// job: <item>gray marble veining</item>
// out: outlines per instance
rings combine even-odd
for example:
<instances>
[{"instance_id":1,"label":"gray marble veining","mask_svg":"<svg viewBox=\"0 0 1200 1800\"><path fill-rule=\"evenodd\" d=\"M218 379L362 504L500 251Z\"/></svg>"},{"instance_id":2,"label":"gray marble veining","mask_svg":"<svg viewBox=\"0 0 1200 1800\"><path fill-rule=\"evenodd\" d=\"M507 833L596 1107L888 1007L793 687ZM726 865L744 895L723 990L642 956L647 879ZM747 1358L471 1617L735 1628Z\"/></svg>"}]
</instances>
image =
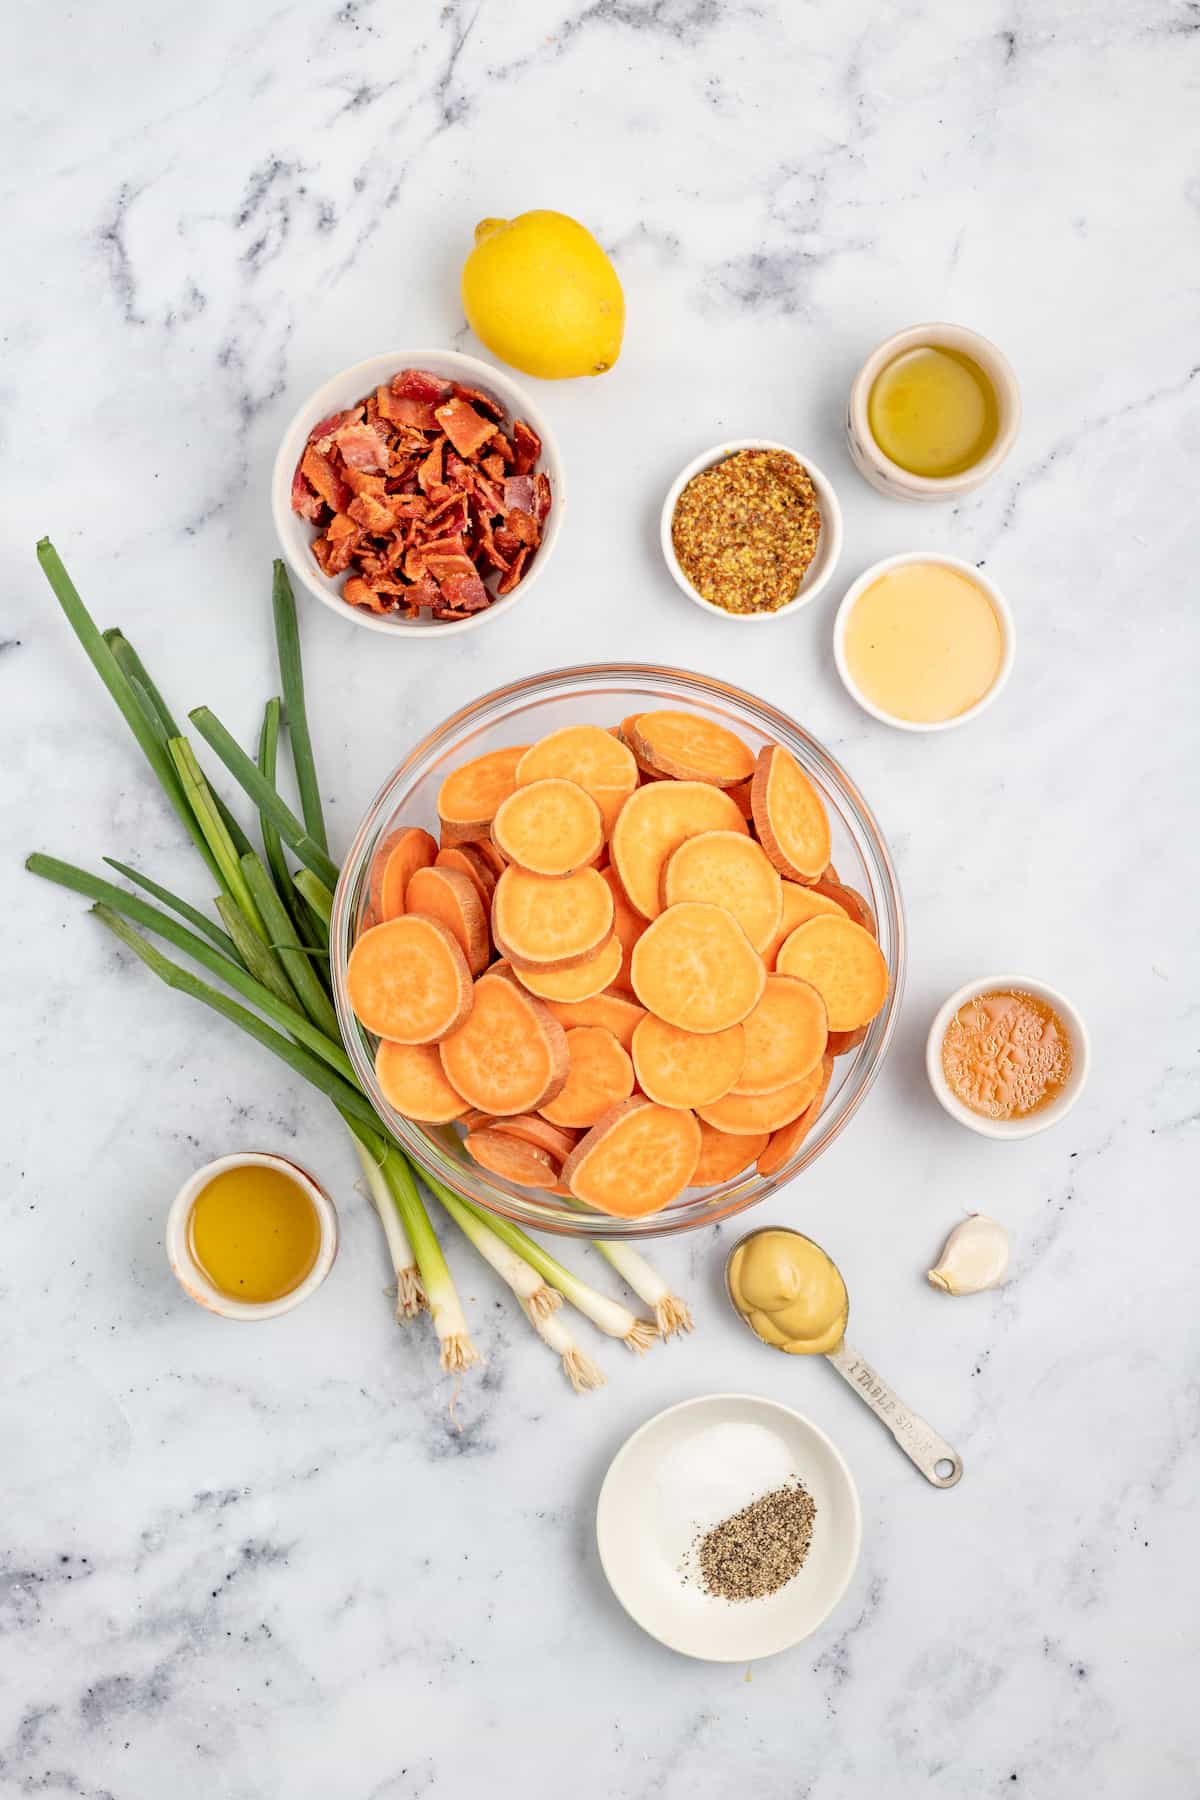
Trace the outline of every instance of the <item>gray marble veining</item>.
<instances>
[{"instance_id":1,"label":"gray marble veining","mask_svg":"<svg viewBox=\"0 0 1200 1800\"><path fill-rule=\"evenodd\" d=\"M0 784L4 805L3 1253L0 1260L0 1794L194 1800L562 1793L633 1800L863 1800L1011 1794L1045 1800L1184 1800L1197 1792L1196 1375L1197 859L1197 110L1200 15L1187 0L833 6L630 0L575 5L289 0L273 8L115 0L69 13L15 0L3 121L5 216ZM208 701L247 739L275 682L268 621L270 457L293 405L331 371L385 346L473 345L457 301L457 273L477 217L550 204L580 215L614 251L630 307L624 356L604 380L546 387L573 494L553 573L494 635L388 647L305 605L310 704L337 849L402 747L482 689L546 666L623 654L725 674L795 713L842 758L875 804L899 861L912 935L912 974L894 1054L860 1118L772 1213L830 1245L851 1282L857 1342L964 1454L968 1475L950 1495L930 1491L828 1372L767 1356L722 1314L714 1239L676 1240L656 1253L698 1313L696 1337L638 1362L604 1343L607 1389L578 1401L485 1268L448 1242L488 1369L455 1388L438 1374L430 1333L392 1325L379 1235L332 1117L252 1047L133 968L72 900L19 871L27 849L137 862L203 901L193 859L35 572L32 542L49 531L101 621L123 625L180 710ZM657 1406L717 1387L753 1389L797 1402L845 1449L864 1497L864 1556L849 1595L818 1637L753 1671L688 1664L643 1638L608 1596L590 1533L596 1485L617 1443ZM846 514L844 565L827 598L770 634L742 633L687 606L657 559L659 497L682 462L724 434L791 441L832 475ZM1018 617L1018 667L1001 703L952 740L890 734L855 709L835 681L829 624L843 585L880 554L928 544L986 563ZM1023 379L1023 436L998 478L951 509L901 509L856 478L839 433L847 384L869 346L904 323L942 315L994 335ZM160 1246L167 1201L196 1161L243 1144L289 1148L336 1192L345 1238L334 1276L306 1310L244 1333L183 1303ZM1028 969L1069 990L1093 1028L1095 1077L1068 1124L1021 1145L993 1146L954 1127L924 1088L925 1023L946 991L990 966ZM1005 1220L1017 1247L1008 1287L954 1303L921 1282L947 1226L972 1206Z\"/></svg>"}]
</instances>

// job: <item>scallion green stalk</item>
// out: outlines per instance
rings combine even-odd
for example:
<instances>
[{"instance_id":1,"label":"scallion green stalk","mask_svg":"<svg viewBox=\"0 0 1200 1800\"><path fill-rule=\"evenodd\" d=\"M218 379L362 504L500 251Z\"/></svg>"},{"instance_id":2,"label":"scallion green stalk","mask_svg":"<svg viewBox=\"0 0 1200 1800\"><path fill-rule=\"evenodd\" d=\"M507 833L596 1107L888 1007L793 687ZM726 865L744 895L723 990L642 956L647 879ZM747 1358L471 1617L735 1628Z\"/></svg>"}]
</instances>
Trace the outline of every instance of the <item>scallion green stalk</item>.
<instances>
[{"instance_id":1,"label":"scallion green stalk","mask_svg":"<svg viewBox=\"0 0 1200 1800\"><path fill-rule=\"evenodd\" d=\"M307 716L297 617L293 593L284 563L277 559L274 564L272 598L278 660L286 719L305 829L313 841L325 852L329 848Z\"/></svg>"},{"instance_id":2,"label":"scallion green stalk","mask_svg":"<svg viewBox=\"0 0 1200 1800\"><path fill-rule=\"evenodd\" d=\"M339 871L326 851L309 835L304 826L261 773L257 766L208 707L198 707L189 714L191 722L259 809L271 817L284 840L301 860L330 889L336 886Z\"/></svg>"},{"instance_id":3,"label":"scallion green stalk","mask_svg":"<svg viewBox=\"0 0 1200 1800\"><path fill-rule=\"evenodd\" d=\"M268 930L271 945L296 993L303 1008L313 1022L328 1035L336 1039L340 1036L337 1015L329 998L317 977L304 947L263 863L252 853L241 858L240 866L257 908Z\"/></svg>"},{"instance_id":4,"label":"scallion green stalk","mask_svg":"<svg viewBox=\"0 0 1200 1800\"><path fill-rule=\"evenodd\" d=\"M321 918L328 930L332 917L333 895L328 886L323 882L309 869L301 869L294 875L293 880L295 886L313 910Z\"/></svg>"},{"instance_id":5,"label":"scallion green stalk","mask_svg":"<svg viewBox=\"0 0 1200 1800\"><path fill-rule=\"evenodd\" d=\"M468 1239L523 1303L532 1317L543 1317L562 1306L562 1296L557 1290L549 1286L540 1273L495 1232L490 1224L468 1208L444 1184L438 1183L434 1189L443 1207ZM422 1178L433 1188L432 1180L422 1171Z\"/></svg>"},{"instance_id":6,"label":"scallion green stalk","mask_svg":"<svg viewBox=\"0 0 1200 1800\"><path fill-rule=\"evenodd\" d=\"M299 999L273 950L252 931L239 907L224 895L217 895L213 902L235 946L238 957L246 969L284 1004L299 1009Z\"/></svg>"},{"instance_id":7,"label":"scallion green stalk","mask_svg":"<svg viewBox=\"0 0 1200 1800\"><path fill-rule=\"evenodd\" d=\"M398 1322L406 1323L429 1306L413 1249L379 1162L358 1136L350 1132L375 1209L380 1219L396 1279L395 1300L395 1315Z\"/></svg>"},{"instance_id":8,"label":"scallion green stalk","mask_svg":"<svg viewBox=\"0 0 1200 1800\"><path fill-rule=\"evenodd\" d=\"M167 747L184 793L200 828L217 862L223 887L241 910L249 926L266 944L267 934L244 879L235 845L216 808L215 799L188 740L183 736L169 739Z\"/></svg>"},{"instance_id":9,"label":"scallion green stalk","mask_svg":"<svg viewBox=\"0 0 1200 1800\"><path fill-rule=\"evenodd\" d=\"M203 933L229 957L236 957L235 947L230 937L197 908L132 867L112 858L104 857L102 862L176 912L198 931Z\"/></svg>"}]
</instances>

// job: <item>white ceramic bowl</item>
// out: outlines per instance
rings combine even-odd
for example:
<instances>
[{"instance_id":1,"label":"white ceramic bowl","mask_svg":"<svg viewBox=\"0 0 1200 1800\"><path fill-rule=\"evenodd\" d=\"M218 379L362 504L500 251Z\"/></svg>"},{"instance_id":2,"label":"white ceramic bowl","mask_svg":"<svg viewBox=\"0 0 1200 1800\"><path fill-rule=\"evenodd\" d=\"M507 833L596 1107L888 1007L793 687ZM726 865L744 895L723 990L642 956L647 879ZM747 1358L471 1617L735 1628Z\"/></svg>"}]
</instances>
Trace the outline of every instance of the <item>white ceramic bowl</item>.
<instances>
[{"instance_id":1,"label":"white ceramic bowl","mask_svg":"<svg viewBox=\"0 0 1200 1800\"><path fill-rule=\"evenodd\" d=\"M935 1014L926 1042L926 1069L932 1090L945 1111L960 1124L985 1137L1001 1140L1023 1139L1037 1134L1060 1122L1075 1104L1086 1082L1090 1066L1090 1043L1082 1016L1064 994L1040 981L1023 975L989 975L968 983L952 994ZM1023 991L1051 1006L1066 1026L1072 1046L1072 1071L1057 1098L1047 1107L1024 1117L1011 1120L992 1120L967 1108L952 1092L942 1068L942 1042L951 1019L958 1008L976 996L995 991Z\"/></svg>"},{"instance_id":2,"label":"white ceramic bowl","mask_svg":"<svg viewBox=\"0 0 1200 1800\"><path fill-rule=\"evenodd\" d=\"M993 343L969 329L942 321L913 326L888 338L873 350L854 379L848 401L846 431L849 453L859 471L872 486L889 497L920 502L951 500L977 488L997 470L1014 444L1022 417L1019 385L1011 365ZM957 350L975 360L991 381L998 405L998 433L990 450L976 464L956 475L937 478L923 477L905 470L885 455L871 433L868 412L870 391L879 373L900 354L923 345Z\"/></svg>"},{"instance_id":3,"label":"white ceramic bowl","mask_svg":"<svg viewBox=\"0 0 1200 1800\"><path fill-rule=\"evenodd\" d=\"M566 499L561 461L552 430L541 408L503 370L473 357L444 349L389 350L360 362L332 377L304 401L285 431L274 464L271 493L272 513L283 554L295 578L316 598L344 620L378 633L396 636L447 637L483 627L512 610L543 573L551 557L562 522ZM353 404L405 368L427 369L436 375L487 390L505 407L509 424L516 416L525 419L541 438L542 452L538 467L549 476L552 504L542 540L525 576L514 591L468 619L454 621L410 620L375 614L347 604L340 595L344 577L326 577L312 555L313 527L291 508L292 479L314 423Z\"/></svg>"},{"instance_id":4,"label":"white ceramic bowl","mask_svg":"<svg viewBox=\"0 0 1200 1800\"><path fill-rule=\"evenodd\" d=\"M308 1173L287 1159L270 1153L244 1152L221 1157L198 1169L180 1189L171 1206L166 1225L165 1246L170 1267L189 1299L224 1318L247 1321L270 1319L289 1312L309 1298L324 1281L333 1264L338 1248L338 1219L331 1199ZM275 1301L259 1303L240 1302L213 1286L191 1251L189 1224L192 1208L201 1190L214 1178L232 1168L256 1166L277 1170L296 1182L307 1193L317 1213L320 1232L318 1255L310 1273L295 1289Z\"/></svg>"},{"instance_id":5,"label":"white ceramic bowl","mask_svg":"<svg viewBox=\"0 0 1200 1800\"><path fill-rule=\"evenodd\" d=\"M834 624L833 648L838 673L849 694L867 712L880 721L897 729L913 732L935 732L956 728L975 718L993 702L1008 681L1015 657L1015 626L1010 608L999 588L979 570L962 559L930 551L913 551L886 558L871 566L848 589L838 608ZM882 710L866 697L852 677L845 654L845 639L850 616L860 595L881 576L902 565L933 564L953 570L976 584L989 599L1000 626L1003 642L1001 666L994 682L980 700L960 714L946 720L924 722L901 719Z\"/></svg>"},{"instance_id":6,"label":"white ceramic bowl","mask_svg":"<svg viewBox=\"0 0 1200 1800\"><path fill-rule=\"evenodd\" d=\"M794 615L823 589L833 574L842 548L842 522L840 506L831 482L809 457L784 444L764 439L729 440L705 451L686 466L669 489L661 512L660 535L663 556L674 581L693 603L711 615L741 624L764 624ZM683 572L673 547L672 528L675 507L687 483L700 472L742 450L777 450L793 455L807 470L817 497L822 523L817 550L792 600L773 612L735 614L701 597Z\"/></svg>"},{"instance_id":7,"label":"white ceramic bowl","mask_svg":"<svg viewBox=\"0 0 1200 1800\"><path fill-rule=\"evenodd\" d=\"M842 1598L857 1563L861 1539L861 1511L853 1477L833 1443L815 1424L791 1408L755 1395L715 1394L684 1402L653 1417L628 1439L612 1460L597 1505L597 1542L604 1572L620 1604L649 1635L681 1654L716 1662L742 1662L782 1652L816 1631ZM812 1539L803 1567L786 1585L767 1598L734 1602L711 1596L682 1569L697 1536L795 1476L817 1504Z\"/></svg>"}]
</instances>

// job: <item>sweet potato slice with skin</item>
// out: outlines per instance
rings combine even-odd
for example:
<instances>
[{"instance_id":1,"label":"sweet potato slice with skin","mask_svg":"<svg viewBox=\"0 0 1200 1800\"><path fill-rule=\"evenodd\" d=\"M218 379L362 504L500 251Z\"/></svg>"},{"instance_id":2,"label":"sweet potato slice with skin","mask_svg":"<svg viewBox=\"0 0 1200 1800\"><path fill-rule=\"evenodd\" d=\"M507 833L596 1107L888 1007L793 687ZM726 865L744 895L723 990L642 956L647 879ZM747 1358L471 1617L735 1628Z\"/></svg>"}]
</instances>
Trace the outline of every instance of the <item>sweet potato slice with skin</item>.
<instances>
[{"instance_id":1,"label":"sweet potato slice with skin","mask_svg":"<svg viewBox=\"0 0 1200 1800\"><path fill-rule=\"evenodd\" d=\"M746 1047L744 1068L732 1086L735 1094L752 1095L772 1093L806 1076L825 1054L828 1034L826 1009L820 994L809 983L787 975L769 974L762 997L743 1025Z\"/></svg>"},{"instance_id":2,"label":"sweet potato slice with skin","mask_svg":"<svg viewBox=\"0 0 1200 1800\"><path fill-rule=\"evenodd\" d=\"M461 1027L442 1042L440 1053L447 1078L470 1105L494 1116L511 1116L535 1112L560 1091L567 1077L568 1061L565 1030L539 999L527 993L508 973L495 967L475 981L473 1009Z\"/></svg>"},{"instance_id":3,"label":"sweet potato slice with skin","mask_svg":"<svg viewBox=\"0 0 1200 1800\"><path fill-rule=\"evenodd\" d=\"M386 1100L402 1116L422 1123L441 1124L456 1120L467 1111L467 1104L447 1080L436 1044L409 1045L381 1039L376 1051L374 1066L377 1080Z\"/></svg>"},{"instance_id":4,"label":"sweet potato slice with skin","mask_svg":"<svg viewBox=\"0 0 1200 1800\"><path fill-rule=\"evenodd\" d=\"M732 731L704 716L681 711L661 710L641 713L631 727L634 755L653 771L673 779L703 781L722 787L734 787L754 776L755 755Z\"/></svg>"},{"instance_id":5,"label":"sweet potato slice with skin","mask_svg":"<svg viewBox=\"0 0 1200 1800\"><path fill-rule=\"evenodd\" d=\"M569 1064L566 1082L555 1099L538 1109L551 1124L589 1129L611 1107L629 1098L634 1088L634 1072L630 1057L613 1035L602 1027L576 1027L566 1033Z\"/></svg>"},{"instance_id":6,"label":"sweet potato slice with skin","mask_svg":"<svg viewBox=\"0 0 1200 1800\"><path fill-rule=\"evenodd\" d=\"M585 1001L574 1003L547 1002L548 1008L566 1029L577 1026L596 1025L609 1029L627 1051L631 1050L634 1031L641 1020L647 1016L645 1010L629 995L607 992Z\"/></svg>"},{"instance_id":7,"label":"sweet potato slice with skin","mask_svg":"<svg viewBox=\"0 0 1200 1800\"><path fill-rule=\"evenodd\" d=\"M510 863L528 872L546 876L565 877L594 864L603 850L605 839L603 819L597 802L579 785L562 777L550 777L519 787L499 806L491 824L491 838Z\"/></svg>"},{"instance_id":8,"label":"sweet potato slice with skin","mask_svg":"<svg viewBox=\"0 0 1200 1800\"><path fill-rule=\"evenodd\" d=\"M740 832L712 831L687 839L669 858L662 877L662 898L667 907L682 901L699 901L722 906L738 921L754 949L760 952L774 939L782 914L782 879L757 842Z\"/></svg>"},{"instance_id":9,"label":"sweet potato slice with skin","mask_svg":"<svg viewBox=\"0 0 1200 1800\"><path fill-rule=\"evenodd\" d=\"M486 913L490 914L491 901L497 878L491 868L471 845L465 844L460 846L449 846L438 850L433 866L450 868L467 876L473 883Z\"/></svg>"},{"instance_id":10,"label":"sweet potato slice with skin","mask_svg":"<svg viewBox=\"0 0 1200 1800\"><path fill-rule=\"evenodd\" d=\"M593 869L585 869L560 879L529 873L509 866L499 880L493 900L492 927L497 948L516 965L537 969L568 967L593 957L612 934L613 910L612 894L603 877Z\"/></svg>"},{"instance_id":11,"label":"sweet potato slice with skin","mask_svg":"<svg viewBox=\"0 0 1200 1800\"><path fill-rule=\"evenodd\" d=\"M507 860L490 839L468 841L463 847L468 849L482 860L491 872L497 882L507 866Z\"/></svg>"},{"instance_id":12,"label":"sweet potato slice with skin","mask_svg":"<svg viewBox=\"0 0 1200 1800\"><path fill-rule=\"evenodd\" d=\"M369 883L369 903L376 924L397 916L405 910L405 895L408 881L418 868L429 866L435 859L438 847L431 835L419 827L403 826L387 834L373 858Z\"/></svg>"},{"instance_id":13,"label":"sweet potato slice with skin","mask_svg":"<svg viewBox=\"0 0 1200 1800\"><path fill-rule=\"evenodd\" d=\"M752 1136L734 1135L717 1129L701 1119L701 1153L690 1185L701 1187L719 1185L733 1178L747 1168L768 1146L771 1136L765 1132Z\"/></svg>"},{"instance_id":14,"label":"sweet potato slice with skin","mask_svg":"<svg viewBox=\"0 0 1200 1800\"><path fill-rule=\"evenodd\" d=\"M565 968L534 970L514 966L513 972L521 983L543 1000L569 1003L585 1001L602 994L616 978L621 968L622 956L621 945L614 935L593 957Z\"/></svg>"},{"instance_id":15,"label":"sweet potato slice with skin","mask_svg":"<svg viewBox=\"0 0 1200 1800\"><path fill-rule=\"evenodd\" d=\"M740 1023L718 1032L700 1035L681 1030L648 1013L635 1029L632 1048L633 1064L641 1090L651 1099L665 1106L688 1108L708 1104L722 1097L734 1086L745 1062L745 1031Z\"/></svg>"},{"instance_id":16,"label":"sweet potato slice with skin","mask_svg":"<svg viewBox=\"0 0 1200 1800\"><path fill-rule=\"evenodd\" d=\"M358 937L347 964L347 995L354 1013L364 1027L378 1037L411 1044L435 1042L455 1031L472 1010L471 976L463 953L452 933L438 921L409 914L379 924Z\"/></svg>"},{"instance_id":17,"label":"sweet potato slice with skin","mask_svg":"<svg viewBox=\"0 0 1200 1800\"><path fill-rule=\"evenodd\" d=\"M824 998L830 1031L848 1032L869 1023L881 1009L888 995L889 979L887 965L875 939L863 927L846 918L818 916L797 927L781 947L776 962L778 973L794 975L811 983Z\"/></svg>"},{"instance_id":18,"label":"sweet potato slice with skin","mask_svg":"<svg viewBox=\"0 0 1200 1800\"><path fill-rule=\"evenodd\" d=\"M822 1059L820 1080L816 1094L805 1109L797 1118L774 1132L765 1148L756 1158L757 1173L761 1176L771 1175L787 1163L797 1151L819 1116L831 1080L833 1065L833 1057L827 1056Z\"/></svg>"},{"instance_id":19,"label":"sweet potato slice with skin","mask_svg":"<svg viewBox=\"0 0 1200 1800\"><path fill-rule=\"evenodd\" d=\"M407 891L407 911L438 920L452 932L462 949L472 976L481 974L490 961L490 939L487 914L474 884L468 876L452 868L431 866L418 869L410 879Z\"/></svg>"},{"instance_id":20,"label":"sweet potato slice with skin","mask_svg":"<svg viewBox=\"0 0 1200 1800\"><path fill-rule=\"evenodd\" d=\"M792 754L779 745L768 745L760 752L753 777L751 800L755 829L765 852L783 876L812 886L828 866L831 840L828 816L819 794Z\"/></svg>"},{"instance_id":21,"label":"sweet potato slice with skin","mask_svg":"<svg viewBox=\"0 0 1200 1800\"><path fill-rule=\"evenodd\" d=\"M517 782L521 786L553 776L573 781L591 795L601 810L607 837L625 799L638 787L637 762L627 745L602 728L588 724L565 727L541 739L526 752L517 769Z\"/></svg>"},{"instance_id":22,"label":"sweet potato slice with skin","mask_svg":"<svg viewBox=\"0 0 1200 1800\"><path fill-rule=\"evenodd\" d=\"M621 960L618 974L613 979L613 985L624 988L630 988L630 970L633 947L645 930L648 922L630 905L616 871L611 864L600 871L611 891L614 905L613 934L621 949Z\"/></svg>"},{"instance_id":23,"label":"sweet potato slice with skin","mask_svg":"<svg viewBox=\"0 0 1200 1800\"><path fill-rule=\"evenodd\" d=\"M782 894L782 908L780 921L772 940L761 952L769 970L774 970L778 952L784 941L798 925L820 914L845 915L839 905L816 887L810 887L785 879L781 882Z\"/></svg>"},{"instance_id":24,"label":"sweet potato slice with skin","mask_svg":"<svg viewBox=\"0 0 1200 1800\"><path fill-rule=\"evenodd\" d=\"M562 1180L573 1196L599 1211L621 1217L641 1217L661 1210L689 1186L700 1152L700 1127L692 1112L662 1107L639 1095L612 1108L596 1122L563 1165Z\"/></svg>"},{"instance_id":25,"label":"sweet potato slice with skin","mask_svg":"<svg viewBox=\"0 0 1200 1800\"><path fill-rule=\"evenodd\" d=\"M663 909L661 894L662 872L669 858L687 839L711 830L726 830L748 835L747 825L734 802L720 789L704 782L663 780L650 783L631 795L620 812L610 840L611 858L631 907L646 919L655 919Z\"/></svg>"},{"instance_id":26,"label":"sweet potato slice with skin","mask_svg":"<svg viewBox=\"0 0 1200 1800\"><path fill-rule=\"evenodd\" d=\"M830 1055L837 1057L847 1054L858 1047L868 1035L869 1025L863 1025L851 1031L829 1033L827 1048Z\"/></svg>"},{"instance_id":27,"label":"sweet potato slice with skin","mask_svg":"<svg viewBox=\"0 0 1200 1800\"><path fill-rule=\"evenodd\" d=\"M765 967L734 918L718 906L686 901L670 908L650 925L634 947L631 971L634 994L647 1010L683 1030L701 1033L715 1032L741 1022L757 1005L766 981Z\"/></svg>"},{"instance_id":28,"label":"sweet potato slice with skin","mask_svg":"<svg viewBox=\"0 0 1200 1800\"><path fill-rule=\"evenodd\" d=\"M559 1171L557 1161L546 1151L510 1134L490 1129L469 1132L464 1141L467 1151L478 1164L489 1172L520 1186L538 1189L553 1189L558 1185Z\"/></svg>"},{"instance_id":29,"label":"sweet potato slice with skin","mask_svg":"<svg viewBox=\"0 0 1200 1800\"><path fill-rule=\"evenodd\" d=\"M874 911L865 897L859 890L837 881L826 874L815 885L813 892L826 899L877 939L878 931Z\"/></svg>"},{"instance_id":30,"label":"sweet potato slice with skin","mask_svg":"<svg viewBox=\"0 0 1200 1800\"><path fill-rule=\"evenodd\" d=\"M515 788L515 771L527 746L516 746L492 751L459 766L444 779L438 792L437 809L444 842L466 842L486 838L492 820L499 806Z\"/></svg>"},{"instance_id":31,"label":"sweet potato slice with skin","mask_svg":"<svg viewBox=\"0 0 1200 1800\"><path fill-rule=\"evenodd\" d=\"M820 1085L822 1066L820 1062L808 1075L770 1094L751 1096L731 1093L709 1106L698 1110L703 1121L728 1134L747 1136L776 1131L799 1116L812 1101Z\"/></svg>"},{"instance_id":32,"label":"sweet potato slice with skin","mask_svg":"<svg viewBox=\"0 0 1200 1800\"><path fill-rule=\"evenodd\" d=\"M559 1167L574 1148L579 1134L573 1131L556 1126L537 1115L520 1115L510 1118L498 1118L488 1124L486 1128L518 1138L546 1152Z\"/></svg>"}]
</instances>

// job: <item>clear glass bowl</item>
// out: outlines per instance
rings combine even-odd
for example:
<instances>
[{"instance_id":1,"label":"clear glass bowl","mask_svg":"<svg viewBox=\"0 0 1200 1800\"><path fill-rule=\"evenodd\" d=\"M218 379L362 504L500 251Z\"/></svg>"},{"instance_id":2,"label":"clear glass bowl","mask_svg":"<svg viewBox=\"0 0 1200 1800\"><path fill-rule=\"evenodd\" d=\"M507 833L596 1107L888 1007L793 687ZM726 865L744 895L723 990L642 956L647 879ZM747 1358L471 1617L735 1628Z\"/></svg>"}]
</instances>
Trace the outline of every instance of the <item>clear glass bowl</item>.
<instances>
[{"instance_id":1,"label":"clear glass bowl","mask_svg":"<svg viewBox=\"0 0 1200 1800\"><path fill-rule=\"evenodd\" d=\"M335 896L330 937L335 1001L345 1042L359 1080L385 1124L407 1151L459 1195L526 1226L565 1235L618 1239L652 1238L712 1224L757 1204L811 1166L852 1118L879 1071L894 1030L904 977L905 951L902 906L895 869L879 826L856 785L822 746L784 713L728 683L684 671L639 664L598 664L548 672L495 690L456 713L414 747L380 789L355 836ZM839 1059L820 1119L791 1161L767 1178L750 1169L720 1186L690 1190L666 1208L645 1218L615 1218L582 1209L560 1197L525 1190L484 1171L469 1158L454 1127L424 1127L399 1116L385 1099L373 1074L376 1041L355 1019L346 996L346 966L365 911L370 867L381 839L399 824L417 824L437 833L436 795L444 777L463 761L501 747L529 743L567 724L587 722L613 727L626 716L656 706L677 706L710 716L736 731L755 751L772 740L787 746L817 786L828 808L833 836L832 858L841 879L865 893L877 914L880 943L892 975L889 997L857 1050Z\"/></svg>"}]
</instances>

